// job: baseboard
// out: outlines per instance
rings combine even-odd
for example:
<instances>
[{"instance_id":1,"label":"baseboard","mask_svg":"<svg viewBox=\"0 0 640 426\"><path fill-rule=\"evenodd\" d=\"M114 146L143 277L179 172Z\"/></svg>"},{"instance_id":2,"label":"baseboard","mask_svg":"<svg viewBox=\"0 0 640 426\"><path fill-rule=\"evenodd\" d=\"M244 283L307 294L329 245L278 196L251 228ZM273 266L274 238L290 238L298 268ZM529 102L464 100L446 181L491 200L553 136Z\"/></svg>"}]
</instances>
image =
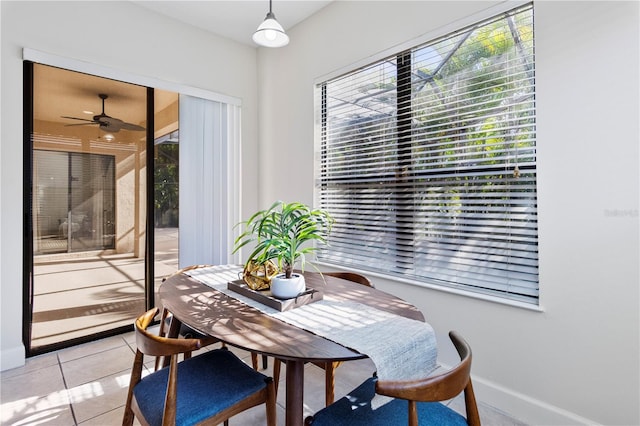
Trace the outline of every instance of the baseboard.
<instances>
[{"instance_id":1,"label":"baseboard","mask_svg":"<svg viewBox=\"0 0 640 426\"><path fill-rule=\"evenodd\" d=\"M476 396L478 400L491 406L526 424L539 426L572 425L586 425L593 426L598 425L598 423L556 406L506 388L487 380L473 376L473 384Z\"/></svg>"},{"instance_id":2,"label":"baseboard","mask_svg":"<svg viewBox=\"0 0 640 426\"><path fill-rule=\"evenodd\" d=\"M19 345L19 346L8 349L2 350L0 353L0 371L3 371L22 366L25 364L25 349L23 345Z\"/></svg>"}]
</instances>

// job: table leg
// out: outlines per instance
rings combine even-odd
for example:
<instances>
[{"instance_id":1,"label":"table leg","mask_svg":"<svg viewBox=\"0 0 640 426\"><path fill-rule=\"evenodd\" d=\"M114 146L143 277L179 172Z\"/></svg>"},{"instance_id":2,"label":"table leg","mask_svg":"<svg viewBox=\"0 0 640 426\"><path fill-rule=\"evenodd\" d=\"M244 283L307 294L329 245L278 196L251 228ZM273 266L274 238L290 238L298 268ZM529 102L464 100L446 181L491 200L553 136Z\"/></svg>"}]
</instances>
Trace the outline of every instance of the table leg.
<instances>
[{"instance_id":1,"label":"table leg","mask_svg":"<svg viewBox=\"0 0 640 426\"><path fill-rule=\"evenodd\" d=\"M286 426L302 426L303 422L303 399L304 377L304 362L295 360L286 360L286 415L285 422Z\"/></svg>"}]
</instances>

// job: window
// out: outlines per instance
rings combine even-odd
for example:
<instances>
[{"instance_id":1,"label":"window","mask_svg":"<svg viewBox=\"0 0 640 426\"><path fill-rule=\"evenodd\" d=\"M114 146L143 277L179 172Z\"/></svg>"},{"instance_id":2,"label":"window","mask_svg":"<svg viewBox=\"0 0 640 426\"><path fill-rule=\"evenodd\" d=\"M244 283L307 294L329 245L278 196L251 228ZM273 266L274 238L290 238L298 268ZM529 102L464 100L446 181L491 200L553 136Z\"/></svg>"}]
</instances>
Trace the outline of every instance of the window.
<instances>
[{"instance_id":1,"label":"window","mask_svg":"<svg viewBox=\"0 0 640 426\"><path fill-rule=\"evenodd\" d=\"M34 255L111 249L115 248L115 238L116 220L115 207L116 203L115 156L80 152L56 151L33 149L33 192L32 203L34 250ZM72 138L54 137L47 135L36 134L33 139L35 144L71 143L76 142Z\"/></svg>"},{"instance_id":2,"label":"window","mask_svg":"<svg viewBox=\"0 0 640 426\"><path fill-rule=\"evenodd\" d=\"M538 279L533 12L530 4L319 84L318 108L321 127L318 162L316 169L318 204L337 219L327 248L319 254L320 261L381 273L414 281L470 291L535 304L538 300Z\"/></svg>"}]
</instances>

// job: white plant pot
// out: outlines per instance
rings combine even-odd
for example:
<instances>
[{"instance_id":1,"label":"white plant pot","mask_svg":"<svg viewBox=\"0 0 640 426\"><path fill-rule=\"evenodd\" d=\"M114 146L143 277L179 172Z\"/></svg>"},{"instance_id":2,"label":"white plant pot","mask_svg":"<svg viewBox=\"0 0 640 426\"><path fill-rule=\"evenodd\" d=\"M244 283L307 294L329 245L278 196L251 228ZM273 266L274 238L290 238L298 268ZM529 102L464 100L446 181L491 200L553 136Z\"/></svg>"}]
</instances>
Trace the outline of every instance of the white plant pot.
<instances>
[{"instance_id":1,"label":"white plant pot","mask_svg":"<svg viewBox=\"0 0 640 426\"><path fill-rule=\"evenodd\" d=\"M288 299L296 297L300 293L305 291L306 287L304 276L299 274L294 273L291 278L287 279L284 274L280 274L272 278L270 285L272 295L277 298L282 299Z\"/></svg>"}]
</instances>

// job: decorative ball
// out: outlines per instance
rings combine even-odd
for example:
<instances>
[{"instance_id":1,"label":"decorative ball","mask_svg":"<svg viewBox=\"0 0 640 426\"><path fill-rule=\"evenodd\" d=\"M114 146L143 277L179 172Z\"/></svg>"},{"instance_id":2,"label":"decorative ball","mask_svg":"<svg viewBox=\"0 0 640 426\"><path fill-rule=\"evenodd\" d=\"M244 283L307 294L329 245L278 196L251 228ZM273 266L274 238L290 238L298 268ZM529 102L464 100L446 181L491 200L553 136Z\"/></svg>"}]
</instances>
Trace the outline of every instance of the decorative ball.
<instances>
[{"instance_id":1,"label":"decorative ball","mask_svg":"<svg viewBox=\"0 0 640 426\"><path fill-rule=\"evenodd\" d=\"M277 266L273 261L270 260L262 264L256 264L255 262L251 261L246 264L243 273L243 279L248 286L250 288L254 290L265 290L270 288L271 279L278 274L279 270Z\"/></svg>"}]
</instances>

